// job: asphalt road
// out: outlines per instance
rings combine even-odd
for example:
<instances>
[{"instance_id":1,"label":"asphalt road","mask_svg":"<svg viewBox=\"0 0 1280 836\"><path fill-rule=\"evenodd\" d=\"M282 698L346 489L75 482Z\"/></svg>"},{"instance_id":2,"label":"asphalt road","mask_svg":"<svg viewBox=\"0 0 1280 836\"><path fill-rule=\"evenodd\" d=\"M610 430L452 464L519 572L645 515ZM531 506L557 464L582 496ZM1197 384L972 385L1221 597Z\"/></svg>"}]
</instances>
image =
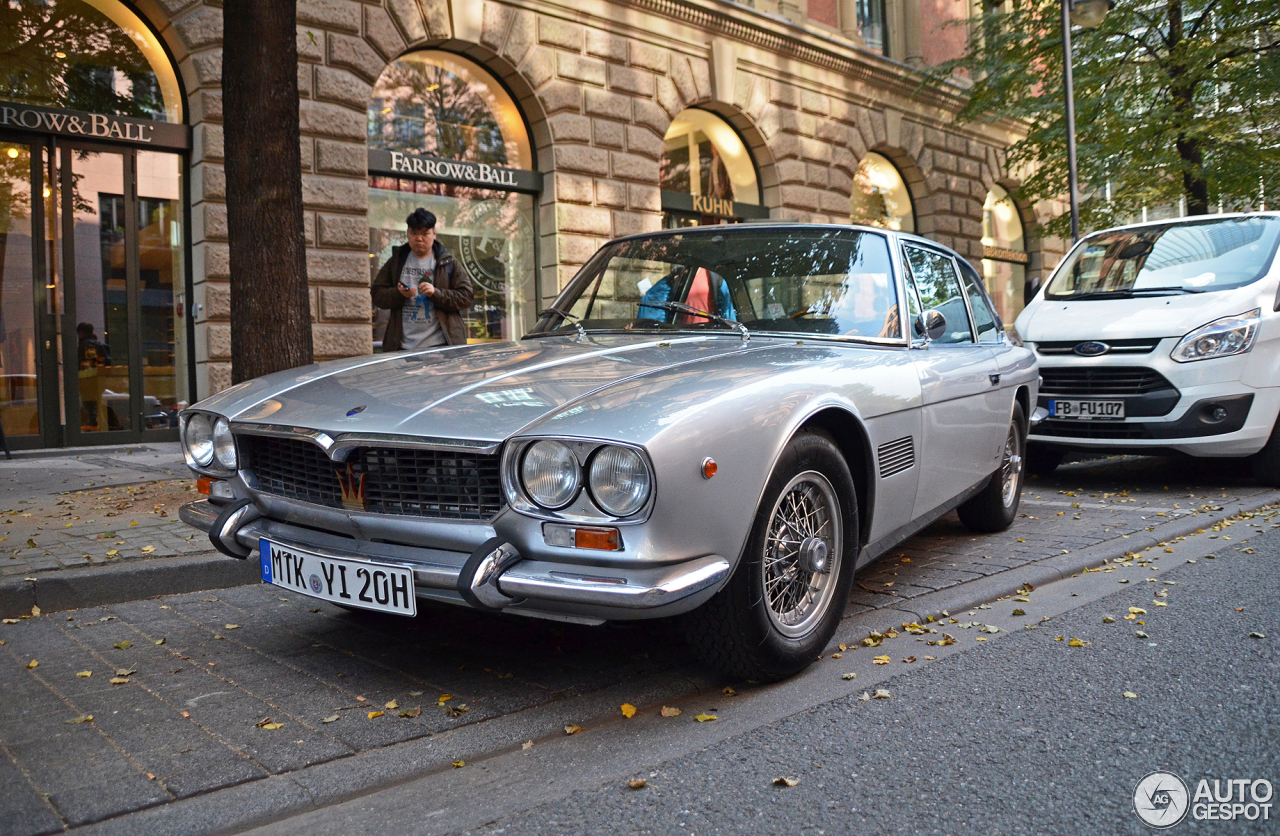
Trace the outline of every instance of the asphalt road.
<instances>
[{"instance_id":1,"label":"asphalt road","mask_svg":"<svg viewBox=\"0 0 1280 836\"><path fill-rule=\"evenodd\" d=\"M1138 780L1153 770L1173 771L1195 792L1199 779L1267 779L1280 790L1280 652L1280 537L1274 517L1239 529L1230 543L1202 535L1175 546L1160 562L1075 577L1030 593L1025 603L1006 600L958 616L960 625L976 618L1005 628L993 635L952 628L959 643L940 650L899 639L858 655L859 679L847 695L803 707L805 698L833 678L812 670L791 683L693 705L746 728L700 745L703 727L690 723L661 741L665 720L651 715L633 733L614 725L596 730L597 741L568 738L539 752L513 753L262 828L255 834L340 833L364 826L377 832L519 834L836 834L1145 833L1131 800ZM1173 830L1210 833L1280 832L1280 821L1193 821L1190 816ZM891 664L871 668L864 653L887 650ZM905 664L906 654L938 653L936 662ZM889 698L862 700L861 693L887 689ZM627 788L634 777L647 780L644 789ZM793 778L795 787L777 786L777 778ZM1127 621L1130 606L1146 610Z\"/></svg>"}]
</instances>

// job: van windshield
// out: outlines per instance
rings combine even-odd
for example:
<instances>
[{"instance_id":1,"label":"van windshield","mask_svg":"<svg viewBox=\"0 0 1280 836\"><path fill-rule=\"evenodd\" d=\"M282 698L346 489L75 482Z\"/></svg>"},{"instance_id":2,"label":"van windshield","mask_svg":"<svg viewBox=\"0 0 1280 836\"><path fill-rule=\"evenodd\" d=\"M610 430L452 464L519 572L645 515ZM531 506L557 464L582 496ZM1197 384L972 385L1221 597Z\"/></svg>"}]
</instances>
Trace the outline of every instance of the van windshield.
<instances>
[{"instance_id":1,"label":"van windshield","mask_svg":"<svg viewBox=\"0 0 1280 836\"><path fill-rule=\"evenodd\" d=\"M1202 221L1183 221L1104 232L1086 238L1054 276L1046 290L1046 299L1096 299L1206 292L1236 288L1256 281L1268 272L1280 237L1280 218L1265 215Z\"/></svg>"}]
</instances>

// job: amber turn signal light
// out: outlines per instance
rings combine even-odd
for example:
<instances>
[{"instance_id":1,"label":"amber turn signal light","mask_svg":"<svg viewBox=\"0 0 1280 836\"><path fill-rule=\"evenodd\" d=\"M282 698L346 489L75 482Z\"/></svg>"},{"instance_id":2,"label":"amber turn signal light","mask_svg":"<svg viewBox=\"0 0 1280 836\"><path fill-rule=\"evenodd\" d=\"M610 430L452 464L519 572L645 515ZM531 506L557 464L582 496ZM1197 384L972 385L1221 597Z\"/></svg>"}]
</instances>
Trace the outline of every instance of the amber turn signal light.
<instances>
[{"instance_id":1,"label":"amber turn signal light","mask_svg":"<svg viewBox=\"0 0 1280 836\"><path fill-rule=\"evenodd\" d=\"M575 547L580 548L615 551L621 549L619 533L616 528L589 528L579 527L574 530Z\"/></svg>"},{"instance_id":2,"label":"amber turn signal light","mask_svg":"<svg viewBox=\"0 0 1280 836\"><path fill-rule=\"evenodd\" d=\"M212 479L201 475L196 481L197 490L200 494L208 496L211 494L211 489Z\"/></svg>"},{"instance_id":3,"label":"amber turn signal light","mask_svg":"<svg viewBox=\"0 0 1280 836\"><path fill-rule=\"evenodd\" d=\"M709 479L715 476L718 470L718 466L714 459L708 457L702 462L701 471L704 478Z\"/></svg>"}]
</instances>

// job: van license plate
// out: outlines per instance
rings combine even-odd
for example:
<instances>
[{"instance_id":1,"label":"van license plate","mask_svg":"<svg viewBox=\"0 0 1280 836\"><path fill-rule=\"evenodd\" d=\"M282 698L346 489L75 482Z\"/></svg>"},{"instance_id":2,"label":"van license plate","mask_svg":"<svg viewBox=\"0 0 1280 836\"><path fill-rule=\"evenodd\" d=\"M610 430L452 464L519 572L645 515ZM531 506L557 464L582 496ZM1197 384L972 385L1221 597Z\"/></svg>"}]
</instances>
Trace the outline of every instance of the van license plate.
<instances>
[{"instance_id":1,"label":"van license plate","mask_svg":"<svg viewBox=\"0 0 1280 836\"><path fill-rule=\"evenodd\" d=\"M1053 418L1079 420L1122 420L1125 416L1125 402L1121 400L1073 400L1053 399L1048 401L1048 411Z\"/></svg>"}]
</instances>

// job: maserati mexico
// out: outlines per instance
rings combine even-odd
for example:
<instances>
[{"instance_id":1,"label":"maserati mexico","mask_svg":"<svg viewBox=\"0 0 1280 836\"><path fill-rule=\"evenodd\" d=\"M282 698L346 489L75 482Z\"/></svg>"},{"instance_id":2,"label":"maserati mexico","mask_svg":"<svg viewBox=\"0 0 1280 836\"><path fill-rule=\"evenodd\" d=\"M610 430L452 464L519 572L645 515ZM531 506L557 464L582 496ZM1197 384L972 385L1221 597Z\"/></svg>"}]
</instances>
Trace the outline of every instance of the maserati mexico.
<instances>
[{"instance_id":1,"label":"maserati mexico","mask_svg":"<svg viewBox=\"0 0 1280 836\"><path fill-rule=\"evenodd\" d=\"M856 570L953 508L973 532L1001 531L1017 516L1026 436L1037 400L1038 372L1033 354L1009 339L975 270L954 252L912 235L872 228L774 223L666 231L623 238L604 245L520 340L364 356L296 369L239 384L182 412L183 452L208 498L183 507L181 516L230 557L259 560L264 582L345 607L414 616L421 600L579 623L678 617L701 658L729 674L764 681L804 669L830 640L843 611Z\"/></svg>"}]
</instances>

